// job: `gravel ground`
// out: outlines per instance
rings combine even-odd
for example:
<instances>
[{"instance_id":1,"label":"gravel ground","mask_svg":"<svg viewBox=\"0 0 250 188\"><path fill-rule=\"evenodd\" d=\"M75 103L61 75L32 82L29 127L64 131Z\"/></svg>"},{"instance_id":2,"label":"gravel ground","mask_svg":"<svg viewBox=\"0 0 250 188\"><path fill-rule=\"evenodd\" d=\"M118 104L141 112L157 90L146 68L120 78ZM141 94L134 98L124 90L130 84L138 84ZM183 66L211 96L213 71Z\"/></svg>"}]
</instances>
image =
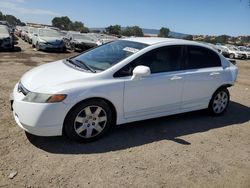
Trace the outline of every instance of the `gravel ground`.
<instances>
[{"instance_id":1,"label":"gravel ground","mask_svg":"<svg viewBox=\"0 0 250 188\"><path fill-rule=\"evenodd\" d=\"M16 52L0 52L0 162L0 187L193 187L246 187L250 187L250 82L250 61L236 61L239 68L239 75L236 85L230 88L231 102L228 110L222 117L209 117L205 111L201 111L144 121L124 125L115 127L107 136L93 143L81 144L73 142L63 137L38 137L27 135L15 123L10 110L9 101L9 95L23 73L37 65L71 56L75 53L50 53L38 52L19 39L19 45L22 50L16 47Z\"/></svg>"}]
</instances>

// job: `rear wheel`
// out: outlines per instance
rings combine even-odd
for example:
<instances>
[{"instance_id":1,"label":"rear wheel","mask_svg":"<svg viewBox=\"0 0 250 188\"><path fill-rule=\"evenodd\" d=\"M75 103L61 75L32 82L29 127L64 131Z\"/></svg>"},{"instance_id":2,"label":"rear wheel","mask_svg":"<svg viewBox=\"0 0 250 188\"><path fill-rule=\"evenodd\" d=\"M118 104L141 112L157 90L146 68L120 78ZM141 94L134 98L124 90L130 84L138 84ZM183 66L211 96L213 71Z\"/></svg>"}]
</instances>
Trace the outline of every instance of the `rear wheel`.
<instances>
[{"instance_id":1,"label":"rear wheel","mask_svg":"<svg viewBox=\"0 0 250 188\"><path fill-rule=\"evenodd\" d=\"M229 57L230 59L234 59L235 57L235 55L234 54L230 54Z\"/></svg>"},{"instance_id":2,"label":"rear wheel","mask_svg":"<svg viewBox=\"0 0 250 188\"><path fill-rule=\"evenodd\" d=\"M94 99L96 100L92 100L86 101L75 106L69 113L66 117L65 120L64 125L64 129L67 136L71 139L82 142L88 142L93 141L99 138L107 132L113 121L112 120L113 116L112 115L112 111L109 106L105 101L98 99Z\"/></svg>"},{"instance_id":3,"label":"rear wheel","mask_svg":"<svg viewBox=\"0 0 250 188\"><path fill-rule=\"evenodd\" d=\"M228 106L230 99L230 95L228 90L226 89L228 88L220 88L222 89L218 89L214 94L211 100L210 101L208 111L213 115L219 115L223 114L226 110Z\"/></svg>"},{"instance_id":4,"label":"rear wheel","mask_svg":"<svg viewBox=\"0 0 250 188\"><path fill-rule=\"evenodd\" d=\"M245 55L243 55L241 59L244 59L242 60L247 59L247 56Z\"/></svg>"}]
</instances>

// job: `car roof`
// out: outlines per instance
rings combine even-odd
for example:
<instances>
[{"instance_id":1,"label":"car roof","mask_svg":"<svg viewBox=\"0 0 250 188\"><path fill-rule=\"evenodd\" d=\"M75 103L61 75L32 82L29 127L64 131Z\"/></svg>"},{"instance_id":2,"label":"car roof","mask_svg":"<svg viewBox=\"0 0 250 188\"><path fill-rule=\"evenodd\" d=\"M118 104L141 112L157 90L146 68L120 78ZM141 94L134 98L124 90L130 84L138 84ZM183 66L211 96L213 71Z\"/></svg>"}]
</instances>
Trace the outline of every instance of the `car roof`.
<instances>
[{"instance_id":1,"label":"car roof","mask_svg":"<svg viewBox=\"0 0 250 188\"><path fill-rule=\"evenodd\" d=\"M119 40L123 40L136 42L143 43L149 45L153 45L161 43L174 43L191 44L189 43L195 44L199 44L199 43L191 41L180 39L169 38L153 37L132 37L128 38L124 38Z\"/></svg>"},{"instance_id":2,"label":"car roof","mask_svg":"<svg viewBox=\"0 0 250 188\"><path fill-rule=\"evenodd\" d=\"M124 38L119 40L123 40L135 42L142 43L152 46L152 45L163 44L180 45L192 45L199 46L211 49L214 51L216 51L211 46L204 44L198 42L192 41L181 39L168 38L154 37L132 37L128 38Z\"/></svg>"}]
</instances>

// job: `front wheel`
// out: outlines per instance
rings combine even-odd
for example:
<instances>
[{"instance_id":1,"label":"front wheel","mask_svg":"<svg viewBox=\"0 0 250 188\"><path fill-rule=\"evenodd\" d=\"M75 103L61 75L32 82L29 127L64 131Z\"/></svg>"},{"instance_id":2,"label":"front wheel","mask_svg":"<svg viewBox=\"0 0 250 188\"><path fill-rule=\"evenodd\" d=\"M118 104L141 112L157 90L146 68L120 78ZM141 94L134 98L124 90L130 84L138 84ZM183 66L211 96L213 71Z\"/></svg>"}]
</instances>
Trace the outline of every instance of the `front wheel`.
<instances>
[{"instance_id":1,"label":"front wheel","mask_svg":"<svg viewBox=\"0 0 250 188\"><path fill-rule=\"evenodd\" d=\"M93 141L99 138L107 132L107 131L110 127L113 121L112 119L113 119L112 111L109 106L105 101L98 99L94 99L96 100L92 100L86 101L75 106L68 114L65 119L64 126L64 130L67 136L71 139L82 142L88 142Z\"/></svg>"},{"instance_id":2,"label":"front wheel","mask_svg":"<svg viewBox=\"0 0 250 188\"><path fill-rule=\"evenodd\" d=\"M39 45L40 44L36 43L36 48L38 52L40 49Z\"/></svg>"},{"instance_id":3,"label":"front wheel","mask_svg":"<svg viewBox=\"0 0 250 188\"><path fill-rule=\"evenodd\" d=\"M230 95L228 90L226 89L228 88L221 88L216 91L212 97L212 99L210 101L208 109L210 113L210 114L215 115L219 115L223 114L226 110L228 106L230 99Z\"/></svg>"}]
</instances>

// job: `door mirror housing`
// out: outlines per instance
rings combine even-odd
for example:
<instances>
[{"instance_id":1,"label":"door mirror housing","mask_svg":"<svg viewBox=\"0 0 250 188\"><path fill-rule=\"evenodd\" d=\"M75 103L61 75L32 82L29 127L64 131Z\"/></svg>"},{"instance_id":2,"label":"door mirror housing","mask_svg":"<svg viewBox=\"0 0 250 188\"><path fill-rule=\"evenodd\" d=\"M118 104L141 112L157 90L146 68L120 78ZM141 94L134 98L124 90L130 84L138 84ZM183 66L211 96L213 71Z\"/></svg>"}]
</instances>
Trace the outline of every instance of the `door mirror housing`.
<instances>
[{"instance_id":1,"label":"door mirror housing","mask_svg":"<svg viewBox=\"0 0 250 188\"><path fill-rule=\"evenodd\" d=\"M138 66L136 66L133 71L133 75L131 79L132 80L138 80L142 77L149 76L151 73L151 71L149 67L140 65Z\"/></svg>"}]
</instances>

